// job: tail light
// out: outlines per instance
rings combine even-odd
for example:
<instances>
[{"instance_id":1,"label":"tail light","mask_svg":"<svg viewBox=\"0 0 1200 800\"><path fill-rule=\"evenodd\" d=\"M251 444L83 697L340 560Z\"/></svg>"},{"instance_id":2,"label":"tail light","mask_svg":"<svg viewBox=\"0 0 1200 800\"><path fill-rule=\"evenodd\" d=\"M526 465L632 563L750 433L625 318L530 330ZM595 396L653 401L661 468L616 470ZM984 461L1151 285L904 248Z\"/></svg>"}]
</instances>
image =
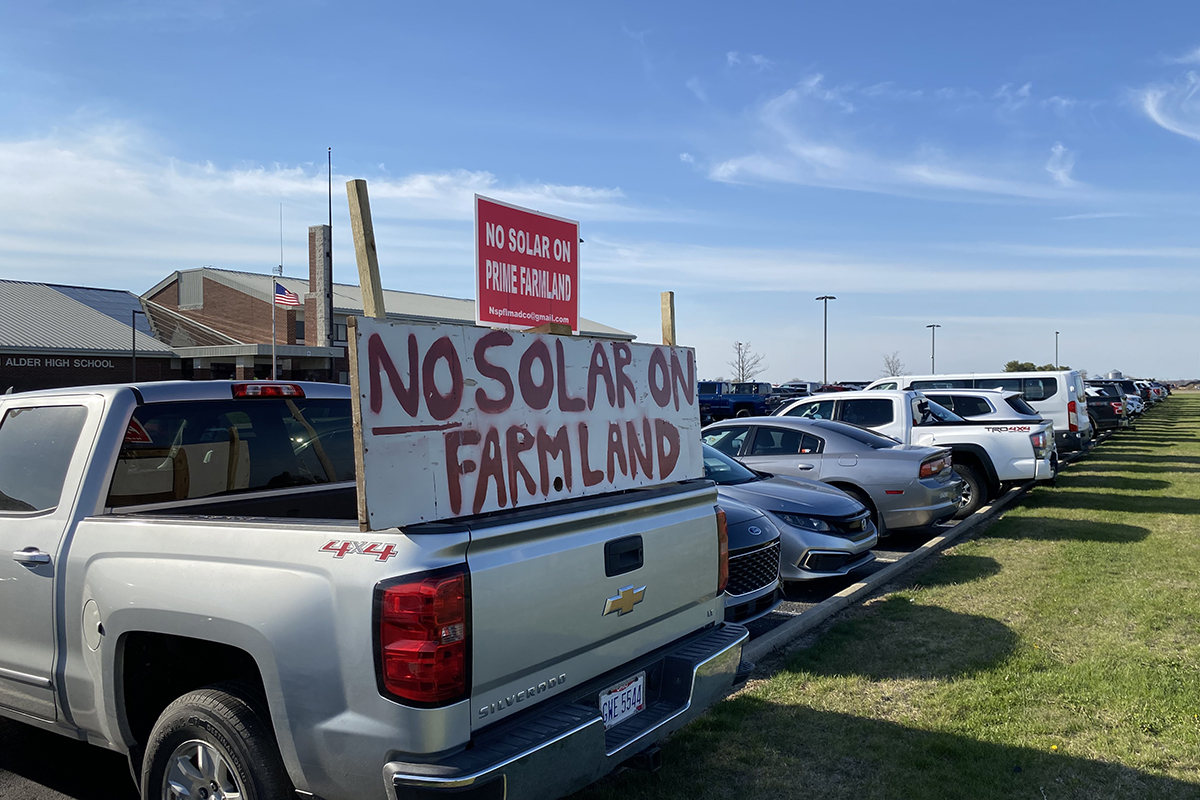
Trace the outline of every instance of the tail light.
<instances>
[{"instance_id":1,"label":"tail light","mask_svg":"<svg viewBox=\"0 0 1200 800\"><path fill-rule=\"evenodd\" d=\"M1110 404L1114 412L1119 416L1124 413L1125 409L1124 403L1121 401L1112 401Z\"/></svg>"},{"instance_id":2,"label":"tail light","mask_svg":"<svg viewBox=\"0 0 1200 800\"><path fill-rule=\"evenodd\" d=\"M378 633L377 652L378 675L381 691L398 699L422 705L445 704L465 697L468 690L468 599L465 567L456 568L402 578L399 582L378 585L376 592Z\"/></svg>"},{"instance_id":3,"label":"tail light","mask_svg":"<svg viewBox=\"0 0 1200 800\"><path fill-rule=\"evenodd\" d=\"M939 474L950 465L950 456L940 456L925 461L920 465L919 474L920 479L933 477Z\"/></svg>"},{"instance_id":4,"label":"tail light","mask_svg":"<svg viewBox=\"0 0 1200 800\"><path fill-rule=\"evenodd\" d=\"M232 397L237 398L260 397L292 397L305 398L305 393L301 386L294 384L266 383L234 383L232 387Z\"/></svg>"},{"instance_id":5,"label":"tail light","mask_svg":"<svg viewBox=\"0 0 1200 800\"><path fill-rule=\"evenodd\" d=\"M1068 401L1068 421L1069 431L1078 431L1079 429L1078 423L1077 402L1075 401Z\"/></svg>"},{"instance_id":6,"label":"tail light","mask_svg":"<svg viewBox=\"0 0 1200 800\"><path fill-rule=\"evenodd\" d=\"M1048 434L1044 431L1032 434L1031 433L1030 437L1035 457L1040 460L1045 458L1048 453Z\"/></svg>"},{"instance_id":7,"label":"tail light","mask_svg":"<svg viewBox=\"0 0 1200 800\"><path fill-rule=\"evenodd\" d=\"M718 551L718 579L717 594L725 592L729 579L729 539L726 513L718 507L716 515L717 519Z\"/></svg>"}]
</instances>

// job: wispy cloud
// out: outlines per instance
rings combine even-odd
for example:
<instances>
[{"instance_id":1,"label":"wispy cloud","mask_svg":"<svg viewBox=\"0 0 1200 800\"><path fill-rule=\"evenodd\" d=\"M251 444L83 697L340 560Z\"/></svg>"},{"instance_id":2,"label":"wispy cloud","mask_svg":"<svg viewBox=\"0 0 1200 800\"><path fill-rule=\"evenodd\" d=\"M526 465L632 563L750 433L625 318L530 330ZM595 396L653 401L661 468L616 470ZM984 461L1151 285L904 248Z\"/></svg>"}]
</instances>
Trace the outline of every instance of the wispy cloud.
<instances>
[{"instance_id":1,"label":"wispy cloud","mask_svg":"<svg viewBox=\"0 0 1200 800\"><path fill-rule=\"evenodd\" d=\"M1027 82L1014 90L1011 84L1004 84L994 93L993 98L1001 101L1000 109L1004 111L1014 111L1025 107L1030 100L1032 84Z\"/></svg>"},{"instance_id":2,"label":"wispy cloud","mask_svg":"<svg viewBox=\"0 0 1200 800\"><path fill-rule=\"evenodd\" d=\"M707 102L707 95L701 83L698 78L692 76L685 84L686 88L702 102Z\"/></svg>"},{"instance_id":3,"label":"wispy cloud","mask_svg":"<svg viewBox=\"0 0 1200 800\"><path fill-rule=\"evenodd\" d=\"M691 154L687 152L679 153L679 158L681 162L685 163L690 164L694 163L695 159Z\"/></svg>"},{"instance_id":4,"label":"wispy cloud","mask_svg":"<svg viewBox=\"0 0 1200 800\"><path fill-rule=\"evenodd\" d=\"M1013 263L1011 257L1000 263L981 263L968 270L942 260L885 258L784 248L722 247L617 240L602 236L591 236L587 256L591 279L602 282L647 286L682 285L694 291L787 293L808 291L813 286L825 287L821 291L887 294L914 294L965 291L1025 291L1032 283L1048 291L1075 291L1078 287L1079 273L1067 268L1048 269L1034 257L1063 255L1058 248L1029 247L1027 252L1012 246L1005 254L1028 256L1028 263ZM1107 292L1158 291L1165 285L1183 284L1200 289L1200 275L1184 265L1129 270L1124 264L1088 268L1089 284ZM996 245L981 243L971 252L985 252ZM731 283L729 276L736 273L739 279Z\"/></svg>"},{"instance_id":5,"label":"wispy cloud","mask_svg":"<svg viewBox=\"0 0 1200 800\"><path fill-rule=\"evenodd\" d=\"M854 144L855 137L842 130L838 120L856 109L846 98L847 87L829 87L820 73L808 76L790 89L763 103L753 116L758 128L751 133L756 145L751 153L715 160L708 173L713 180L737 183L775 182L911 195L991 195L1051 199L1079 193L1080 186L1071 179L1072 156L1064 150L1052 157L1051 181L1041 182L1032 179L1036 165L1030 164L1030 173L1013 174L1013 168L984 167L959 160L933 147L919 147L907 157L885 156ZM821 115L820 108L831 104L843 114L839 116Z\"/></svg>"},{"instance_id":6,"label":"wispy cloud","mask_svg":"<svg viewBox=\"0 0 1200 800\"><path fill-rule=\"evenodd\" d=\"M1200 47L1178 56L1164 58L1165 63L1172 64L1200 64Z\"/></svg>"},{"instance_id":7,"label":"wispy cloud","mask_svg":"<svg viewBox=\"0 0 1200 800\"><path fill-rule=\"evenodd\" d=\"M289 263L305 263L307 225L326 221L326 183L324 166L257 165L233 167L174 159L161 153L137 128L115 124L42 138L0 142L0 241L0 274L13 278L75 282L97 281L141 291L168 271L207 262L233 268L263 269L279 261L279 202L284 204ZM651 209L633 207L620 188L507 181L484 171L454 170L436 173L351 175L335 174L335 224L345 231L346 207L343 183L351 177L368 177L382 264L468 265L474 193L483 193L508 202L590 222L664 218ZM343 234L337 255L343 265L353 263L352 244ZM422 245L433 238L437 246Z\"/></svg>"},{"instance_id":8,"label":"wispy cloud","mask_svg":"<svg viewBox=\"0 0 1200 800\"><path fill-rule=\"evenodd\" d=\"M1121 218L1142 217L1146 215L1132 212L1094 212L1092 213L1082 213L1070 215L1054 217L1053 219L1062 221L1071 220L1081 220L1098 219Z\"/></svg>"},{"instance_id":9,"label":"wispy cloud","mask_svg":"<svg viewBox=\"0 0 1200 800\"><path fill-rule=\"evenodd\" d=\"M1046 170L1060 186L1069 187L1076 185L1076 181L1072 179L1071 175L1075 162L1075 156L1060 142L1056 142L1051 149L1051 155L1045 166Z\"/></svg>"},{"instance_id":10,"label":"wispy cloud","mask_svg":"<svg viewBox=\"0 0 1200 800\"><path fill-rule=\"evenodd\" d=\"M1041 101L1040 104L1043 108L1049 108L1057 113L1061 115L1071 108L1078 104L1077 100L1056 95L1054 95Z\"/></svg>"},{"instance_id":11,"label":"wispy cloud","mask_svg":"<svg viewBox=\"0 0 1200 800\"><path fill-rule=\"evenodd\" d=\"M1155 85L1144 88L1135 93L1135 99L1143 112L1154 122L1164 129L1189 138L1200 140L1200 76L1189 70L1181 79L1170 85Z\"/></svg>"},{"instance_id":12,"label":"wispy cloud","mask_svg":"<svg viewBox=\"0 0 1200 800\"><path fill-rule=\"evenodd\" d=\"M726 58L728 67L741 66L751 66L760 72L769 69L774 66L774 62L770 59L760 54L742 54L737 51L727 51Z\"/></svg>"}]
</instances>

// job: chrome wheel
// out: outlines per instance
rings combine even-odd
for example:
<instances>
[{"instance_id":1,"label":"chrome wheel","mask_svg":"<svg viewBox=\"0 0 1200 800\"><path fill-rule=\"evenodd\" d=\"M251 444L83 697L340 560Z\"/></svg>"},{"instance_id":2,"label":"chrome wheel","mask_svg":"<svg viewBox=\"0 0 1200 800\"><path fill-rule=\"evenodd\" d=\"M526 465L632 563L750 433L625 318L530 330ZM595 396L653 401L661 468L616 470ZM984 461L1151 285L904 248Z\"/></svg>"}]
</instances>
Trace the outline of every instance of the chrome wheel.
<instances>
[{"instance_id":1,"label":"chrome wheel","mask_svg":"<svg viewBox=\"0 0 1200 800\"><path fill-rule=\"evenodd\" d=\"M970 481L964 481L959 505L959 509L967 507L971 503L973 495Z\"/></svg>"},{"instance_id":2,"label":"chrome wheel","mask_svg":"<svg viewBox=\"0 0 1200 800\"><path fill-rule=\"evenodd\" d=\"M243 796L243 788L229 763L212 744L199 740L189 740L179 745L169 759L162 790L162 800L240 800Z\"/></svg>"}]
</instances>

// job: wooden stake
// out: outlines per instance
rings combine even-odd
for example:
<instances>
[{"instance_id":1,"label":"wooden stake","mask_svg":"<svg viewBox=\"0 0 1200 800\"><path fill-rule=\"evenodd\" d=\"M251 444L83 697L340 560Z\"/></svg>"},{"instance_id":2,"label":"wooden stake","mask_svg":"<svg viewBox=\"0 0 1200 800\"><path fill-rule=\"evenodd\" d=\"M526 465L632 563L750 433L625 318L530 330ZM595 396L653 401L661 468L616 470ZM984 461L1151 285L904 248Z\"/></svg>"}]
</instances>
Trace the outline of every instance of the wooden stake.
<instances>
[{"instance_id":1,"label":"wooden stake","mask_svg":"<svg viewBox=\"0 0 1200 800\"><path fill-rule=\"evenodd\" d=\"M353 237L365 316L381 319L385 318L384 298L380 276L366 181L359 178L346 183Z\"/></svg>"},{"instance_id":2,"label":"wooden stake","mask_svg":"<svg viewBox=\"0 0 1200 800\"><path fill-rule=\"evenodd\" d=\"M662 342L664 345L675 346L677 343L676 334L674 292L671 291L661 292L662 336Z\"/></svg>"},{"instance_id":3,"label":"wooden stake","mask_svg":"<svg viewBox=\"0 0 1200 800\"><path fill-rule=\"evenodd\" d=\"M571 325L560 323L545 323L541 325L527 329L523 332L535 334L549 334L569 336L572 335Z\"/></svg>"}]
</instances>

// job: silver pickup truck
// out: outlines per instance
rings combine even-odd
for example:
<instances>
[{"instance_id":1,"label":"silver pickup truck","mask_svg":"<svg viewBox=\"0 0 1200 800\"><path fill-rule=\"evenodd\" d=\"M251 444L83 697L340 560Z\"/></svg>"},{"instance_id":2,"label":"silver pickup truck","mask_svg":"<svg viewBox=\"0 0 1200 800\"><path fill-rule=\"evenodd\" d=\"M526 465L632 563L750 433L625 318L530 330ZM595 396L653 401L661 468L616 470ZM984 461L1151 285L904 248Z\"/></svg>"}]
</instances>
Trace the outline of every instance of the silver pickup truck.
<instances>
[{"instance_id":1,"label":"silver pickup truck","mask_svg":"<svg viewBox=\"0 0 1200 800\"><path fill-rule=\"evenodd\" d=\"M179 382L66 389L0 397L0 714L128 755L144 799L409 798L550 798L573 792L625 763L654 764L656 742L723 697L748 669L740 660L746 629L723 622L723 584L728 575L725 527L711 482L688 481L366 534L357 525L355 463L348 387L325 384Z\"/></svg>"}]
</instances>

